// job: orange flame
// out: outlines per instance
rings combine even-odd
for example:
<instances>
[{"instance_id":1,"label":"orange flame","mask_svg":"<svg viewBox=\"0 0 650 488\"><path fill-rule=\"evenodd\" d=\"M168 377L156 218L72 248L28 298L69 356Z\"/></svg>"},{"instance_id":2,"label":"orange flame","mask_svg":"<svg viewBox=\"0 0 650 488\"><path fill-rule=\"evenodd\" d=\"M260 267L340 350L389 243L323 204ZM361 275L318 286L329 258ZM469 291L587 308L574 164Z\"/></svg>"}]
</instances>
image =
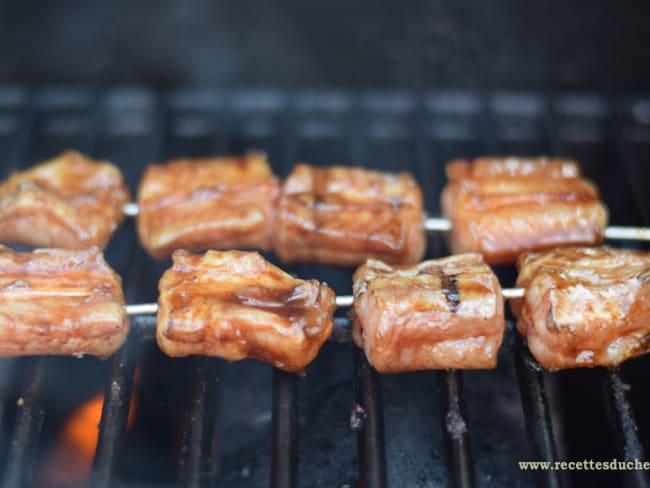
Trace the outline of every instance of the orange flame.
<instances>
[{"instance_id":1,"label":"orange flame","mask_svg":"<svg viewBox=\"0 0 650 488\"><path fill-rule=\"evenodd\" d=\"M39 477L54 485L80 483L87 479L90 473L97 445L104 398L104 394L97 394L79 407L64 424L61 434L52 454L43 467ZM127 433L131 430L135 421L137 398L136 393L140 375L138 367L135 372L134 385L130 400L129 412L127 420Z\"/></svg>"}]
</instances>

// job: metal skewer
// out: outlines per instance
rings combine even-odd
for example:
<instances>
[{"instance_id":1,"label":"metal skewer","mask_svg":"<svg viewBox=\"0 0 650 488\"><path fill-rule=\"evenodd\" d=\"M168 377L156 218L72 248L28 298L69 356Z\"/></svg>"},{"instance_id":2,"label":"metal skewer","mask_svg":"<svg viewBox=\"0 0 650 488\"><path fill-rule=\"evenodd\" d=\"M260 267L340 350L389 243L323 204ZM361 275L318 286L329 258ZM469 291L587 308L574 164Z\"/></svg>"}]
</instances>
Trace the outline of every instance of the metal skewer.
<instances>
[{"instance_id":1,"label":"metal skewer","mask_svg":"<svg viewBox=\"0 0 650 488\"><path fill-rule=\"evenodd\" d=\"M134 315L147 315L156 314L158 311L158 303L146 303L144 304L136 304L126 305L126 309L127 315L133 316Z\"/></svg>"},{"instance_id":2,"label":"metal skewer","mask_svg":"<svg viewBox=\"0 0 650 488\"><path fill-rule=\"evenodd\" d=\"M442 218L431 217L427 217L424 222L423 227L428 232L449 232L452 228L452 224L449 220Z\"/></svg>"},{"instance_id":3,"label":"metal skewer","mask_svg":"<svg viewBox=\"0 0 650 488\"><path fill-rule=\"evenodd\" d=\"M638 227L609 226L604 229L604 235L606 239L617 240L629 240L650 241L650 228ZM449 220L442 218L428 217L424 222L424 230L431 232L449 232L452 228L452 224Z\"/></svg>"},{"instance_id":4,"label":"metal skewer","mask_svg":"<svg viewBox=\"0 0 650 488\"><path fill-rule=\"evenodd\" d=\"M604 234L607 239L618 240L631 240L650 241L650 228L636 227L608 226L610 227L605 228Z\"/></svg>"},{"instance_id":5,"label":"metal skewer","mask_svg":"<svg viewBox=\"0 0 650 488\"><path fill-rule=\"evenodd\" d=\"M134 217L138 215L139 213L139 207L137 203L133 202L128 202L122 205L122 213L126 216L130 217Z\"/></svg>"},{"instance_id":6,"label":"metal skewer","mask_svg":"<svg viewBox=\"0 0 650 488\"><path fill-rule=\"evenodd\" d=\"M147 315L156 314L158 311L158 303L147 303L143 304L134 304L125 306L127 314L131 316L136 315ZM522 288L513 288L511 289L503 289L502 292L503 297L507 299L512 299L523 298L525 290ZM352 295L336 296L336 305L339 307L348 307L352 306L354 298Z\"/></svg>"},{"instance_id":7,"label":"metal skewer","mask_svg":"<svg viewBox=\"0 0 650 488\"><path fill-rule=\"evenodd\" d=\"M608 226L604 232L605 238L613 240L629 240L650 241L650 228L638 227ZM431 232L449 232L452 228L452 223L446 219L438 217L429 217L425 219L423 226L426 231ZM133 202L123 204L122 211L125 216L132 217L136 217L139 213L139 208L137 203Z\"/></svg>"}]
</instances>

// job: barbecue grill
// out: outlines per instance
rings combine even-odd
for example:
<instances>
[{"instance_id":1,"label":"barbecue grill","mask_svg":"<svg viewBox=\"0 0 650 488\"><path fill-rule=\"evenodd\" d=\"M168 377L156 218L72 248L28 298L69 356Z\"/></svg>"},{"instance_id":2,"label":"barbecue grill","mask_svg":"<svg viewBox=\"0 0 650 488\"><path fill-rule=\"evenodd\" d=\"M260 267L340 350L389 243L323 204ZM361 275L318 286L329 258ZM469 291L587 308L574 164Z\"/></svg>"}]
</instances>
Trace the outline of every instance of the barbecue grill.
<instances>
[{"instance_id":1,"label":"barbecue grill","mask_svg":"<svg viewBox=\"0 0 650 488\"><path fill-rule=\"evenodd\" d=\"M345 310L338 311L334 334L303 379L250 360L231 364L211 358L168 359L157 350L154 337L155 316L134 316L128 343L109 360L44 357L0 360L0 477L3 487L52 486L55 472L60 486L271 486L275 487L318 486L564 486L587 482L649 486L647 472L637 470L604 472L520 471L518 461L597 460L646 460L644 448L650 441L650 401L644 373L650 358L636 358L619 369L578 370L549 374L539 369L509 322L496 371L447 371L379 376L352 345ZM499 153L533 155L549 153L578 158L586 175L596 181L611 212L611 222L622 225L650 225L650 198L645 188L650 180L650 97L633 96L611 99L595 95L452 91L384 92L178 89L162 92L140 87L0 86L0 177L71 147L118 164L133 191L146 165L174 157L237 153L254 149L266 151L277 175L285 177L295 162L352 164L392 171L412 170L423 189L429 214L440 214L438 199L444 182L444 163L453 158ZM109 262L122 276L128 304L156 301L158 278L169 263L150 260L138 243L132 220L115 233L105 253ZM89 456L93 463L88 477L66 479L65 464L55 457L64 427L78 407L103 390L100 435ZM296 265L288 269L300 277L324 280L339 294L350 294L352 270L313 265ZM447 254L442 237L430 234L428 258ZM497 269L503 287L514 285L514 269ZM637 242L626 242L626 247L644 246Z\"/></svg>"}]
</instances>

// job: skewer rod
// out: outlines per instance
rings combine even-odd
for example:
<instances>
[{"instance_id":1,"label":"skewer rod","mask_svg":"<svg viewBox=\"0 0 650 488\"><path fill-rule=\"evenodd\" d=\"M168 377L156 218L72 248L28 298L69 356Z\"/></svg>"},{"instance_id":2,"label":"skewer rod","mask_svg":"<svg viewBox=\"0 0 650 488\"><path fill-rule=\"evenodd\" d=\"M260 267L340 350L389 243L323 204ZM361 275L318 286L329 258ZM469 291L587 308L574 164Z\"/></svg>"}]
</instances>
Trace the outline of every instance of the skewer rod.
<instances>
[{"instance_id":1,"label":"skewer rod","mask_svg":"<svg viewBox=\"0 0 650 488\"><path fill-rule=\"evenodd\" d=\"M336 299L336 303L337 307L348 307L352 306L354 297L352 295L348 295L346 296L337 296Z\"/></svg>"},{"instance_id":2,"label":"skewer rod","mask_svg":"<svg viewBox=\"0 0 650 488\"><path fill-rule=\"evenodd\" d=\"M424 229L428 232L449 232L452 228L452 223L448 220L443 218L429 217L424 220Z\"/></svg>"},{"instance_id":3,"label":"skewer rod","mask_svg":"<svg viewBox=\"0 0 650 488\"><path fill-rule=\"evenodd\" d=\"M137 304L127 305L126 308L127 315L133 316L134 315L139 315L156 314L158 311L158 303L146 303L144 304Z\"/></svg>"},{"instance_id":4,"label":"skewer rod","mask_svg":"<svg viewBox=\"0 0 650 488\"><path fill-rule=\"evenodd\" d=\"M631 240L650 241L650 228L636 227L609 226L605 229L604 234L607 239L618 240ZM449 232L452 228L452 223L447 219L436 217L427 217L422 225L427 232ZM122 211L125 216L132 217L136 217L139 213L139 208L137 202L127 202L122 207Z\"/></svg>"},{"instance_id":5,"label":"skewer rod","mask_svg":"<svg viewBox=\"0 0 650 488\"><path fill-rule=\"evenodd\" d=\"M525 293L525 289L523 288L505 288L507 289L502 289L502 294L505 299L516 299L523 298Z\"/></svg>"},{"instance_id":6,"label":"skewer rod","mask_svg":"<svg viewBox=\"0 0 650 488\"><path fill-rule=\"evenodd\" d=\"M631 240L650 241L650 228L636 227L630 227L610 226L605 229L604 235L607 239L620 240Z\"/></svg>"},{"instance_id":7,"label":"skewer rod","mask_svg":"<svg viewBox=\"0 0 650 488\"><path fill-rule=\"evenodd\" d=\"M128 202L122 205L122 211L125 216L131 217L136 217L139 213L139 207L137 203L133 202Z\"/></svg>"},{"instance_id":8,"label":"skewer rod","mask_svg":"<svg viewBox=\"0 0 650 488\"><path fill-rule=\"evenodd\" d=\"M146 303L144 304L134 304L125 306L127 314L131 316L136 315L156 314L158 311L158 303ZM523 298L525 289L521 288L514 288L512 289L503 289L502 292L504 298L509 299ZM352 306L354 297L352 295L336 296L336 305L339 307L348 307Z\"/></svg>"}]
</instances>

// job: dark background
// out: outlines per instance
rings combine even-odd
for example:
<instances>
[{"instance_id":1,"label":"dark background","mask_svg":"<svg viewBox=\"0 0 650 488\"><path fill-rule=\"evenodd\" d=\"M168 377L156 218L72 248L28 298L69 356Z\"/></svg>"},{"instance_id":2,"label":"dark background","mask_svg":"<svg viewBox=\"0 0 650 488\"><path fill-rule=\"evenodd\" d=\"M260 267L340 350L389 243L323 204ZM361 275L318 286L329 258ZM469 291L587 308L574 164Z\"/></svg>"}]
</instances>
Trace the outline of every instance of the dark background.
<instances>
[{"instance_id":1,"label":"dark background","mask_svg":"<svg viewBox=\"0 0 650 488\"><path fill-rule=\"evenodd\" d=\"M650 87L650 36L648 27L650 1L596 2L584 0L528 2L513 0L477 1L387 1L383 0L329 1L200 0L191 2L148 0L140 2L83 0L61 2L32 0L17 2L0 1L0 81L108 83L144 83L158 87L186 84L268 86L423 87L546 89L552 90L643 91Z\"/></svg>"}]
</instances>

